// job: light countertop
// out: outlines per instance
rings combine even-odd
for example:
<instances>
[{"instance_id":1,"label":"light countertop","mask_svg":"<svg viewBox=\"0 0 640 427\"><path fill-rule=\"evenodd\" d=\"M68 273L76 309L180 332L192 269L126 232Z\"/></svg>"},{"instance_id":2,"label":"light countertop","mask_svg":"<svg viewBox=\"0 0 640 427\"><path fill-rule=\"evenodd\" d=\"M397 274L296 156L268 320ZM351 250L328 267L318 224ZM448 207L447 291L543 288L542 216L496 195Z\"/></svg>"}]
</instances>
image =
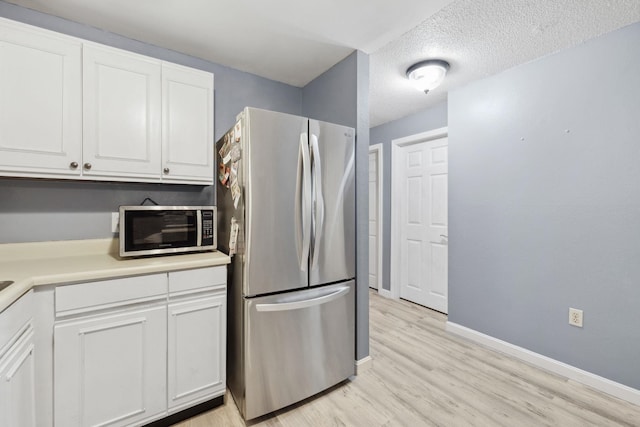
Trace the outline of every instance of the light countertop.
<instances>
[{"instance_id":1,"label":"light countertop","mask_svg":"<svg viewBox=\"0 0 640 427\"><path fill-rule=\"evenodd\" d=\"M231 258L219 251L139 258L122 258L118 257L118 239L97 239L94 240L60 241L27 243L0 244L0 281L10 280L15 282L0 292L0 312L6 308L28 291L34 287L96 280L214 266L228 264Z\"/></svg>"}]
</instances>

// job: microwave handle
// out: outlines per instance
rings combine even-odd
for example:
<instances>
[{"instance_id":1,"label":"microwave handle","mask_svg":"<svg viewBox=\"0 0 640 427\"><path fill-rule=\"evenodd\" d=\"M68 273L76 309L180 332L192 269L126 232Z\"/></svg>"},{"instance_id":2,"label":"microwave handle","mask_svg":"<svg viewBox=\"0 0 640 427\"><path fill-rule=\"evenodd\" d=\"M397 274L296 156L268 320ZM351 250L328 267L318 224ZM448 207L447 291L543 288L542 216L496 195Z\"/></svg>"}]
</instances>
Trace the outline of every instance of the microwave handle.
<instances>
[{"instance_id":1,"label":"microwave handle","mask_svg":"<svg viewBox=\"0 0 640 427\"><path fill-rule=\"evenodd\" d=\"M197 214L196 226L197 234L197 246L200 247L203 245L202 242L202 212L199 208L196 212Z\"/></svg>"}]
</instances>

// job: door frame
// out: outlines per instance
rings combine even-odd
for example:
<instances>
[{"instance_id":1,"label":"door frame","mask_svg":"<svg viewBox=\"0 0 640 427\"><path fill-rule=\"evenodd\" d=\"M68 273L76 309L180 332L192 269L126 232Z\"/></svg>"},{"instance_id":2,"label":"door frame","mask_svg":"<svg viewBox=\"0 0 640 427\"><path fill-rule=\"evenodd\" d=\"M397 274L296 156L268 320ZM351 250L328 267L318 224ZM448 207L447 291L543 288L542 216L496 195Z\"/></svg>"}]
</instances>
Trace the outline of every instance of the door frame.
<instances>
[{"instance_id":1,"label":"door frame","mask_svg":"<svg viewBox=\"0 0 640 427\"><path fill-rule=\"evenodd\" d=\"M399 159L400 149L408 146L441 138L448 136L448 127L444 127L392 140L391 163L391 234L390 287L390 297L396 299L400 298L399 274L400 258L400 239L398 239L398 233L400 229L398 207L400 202L401 182L396 173L397 171L402 170L404 165L399 165Z\"/></svg>"},{"instance_id":2,"label":"door frame","mask_svg":"<svg viewBox=\"0 0 640 427\"><path fill-rule=\"evenodd\" d=\"M383 150L383 144L381 143L369 145L369 154L374 152L377 153L377 194L378 204L377 227L377 266L378 288L377 290L379 294L386 296L390 292L383 288L383 279L382 275L383 269L383 239L383 208L384 204L383 199Z\"/></svg>"}]
</instances>

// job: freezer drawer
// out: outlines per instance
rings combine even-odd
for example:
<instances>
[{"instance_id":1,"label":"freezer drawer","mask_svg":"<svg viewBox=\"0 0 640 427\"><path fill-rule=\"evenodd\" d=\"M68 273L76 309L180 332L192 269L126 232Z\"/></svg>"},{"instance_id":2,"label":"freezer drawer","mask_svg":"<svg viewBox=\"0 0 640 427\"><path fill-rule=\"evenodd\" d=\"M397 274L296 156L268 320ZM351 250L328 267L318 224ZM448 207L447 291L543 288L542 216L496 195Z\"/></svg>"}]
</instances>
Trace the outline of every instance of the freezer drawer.
<instances>
[{"instance_id":1,"label":"freezer drawer","mask_svg":"<svg viewBox=\"0 0 640 427\"><path fill-rule=\"evenodd\" d=\"M240 405L245 419L252 419L304 399L342 381L355 373L354 313L355 281L348 281L340 284L277 295L245 300L246 329L245 334L245 365L246 369L244 405Z\"/></svg>"}]
</instances>

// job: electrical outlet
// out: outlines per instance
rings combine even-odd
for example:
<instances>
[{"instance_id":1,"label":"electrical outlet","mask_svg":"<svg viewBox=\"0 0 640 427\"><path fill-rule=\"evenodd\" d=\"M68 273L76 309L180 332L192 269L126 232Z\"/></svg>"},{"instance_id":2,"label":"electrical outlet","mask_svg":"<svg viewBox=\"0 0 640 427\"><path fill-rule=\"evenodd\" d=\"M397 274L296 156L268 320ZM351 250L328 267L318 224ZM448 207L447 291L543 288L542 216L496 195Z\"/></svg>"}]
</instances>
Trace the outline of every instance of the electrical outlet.
<instances>
[{"instance_id":1,"label":"electrical outlet","mask_svg":"<svg viewBox=\"0 0 640 427\"><path fill-rule=\"evenodd\" d=\"M579 327L583 327L583 311L578 309L573 308L569 308L569 324L575 326Z\"/></svg>"},{"instance_id":2,"label":"electrical outlet","mask_svg":"<svg viewBox=\"0 0 640 427\"><path fill-rule=\"evenodd\" d=\"M111 219L111 232L114 233L118 233L119 231L119 212L112 212Z\"/></svg>"}]
</instances>

